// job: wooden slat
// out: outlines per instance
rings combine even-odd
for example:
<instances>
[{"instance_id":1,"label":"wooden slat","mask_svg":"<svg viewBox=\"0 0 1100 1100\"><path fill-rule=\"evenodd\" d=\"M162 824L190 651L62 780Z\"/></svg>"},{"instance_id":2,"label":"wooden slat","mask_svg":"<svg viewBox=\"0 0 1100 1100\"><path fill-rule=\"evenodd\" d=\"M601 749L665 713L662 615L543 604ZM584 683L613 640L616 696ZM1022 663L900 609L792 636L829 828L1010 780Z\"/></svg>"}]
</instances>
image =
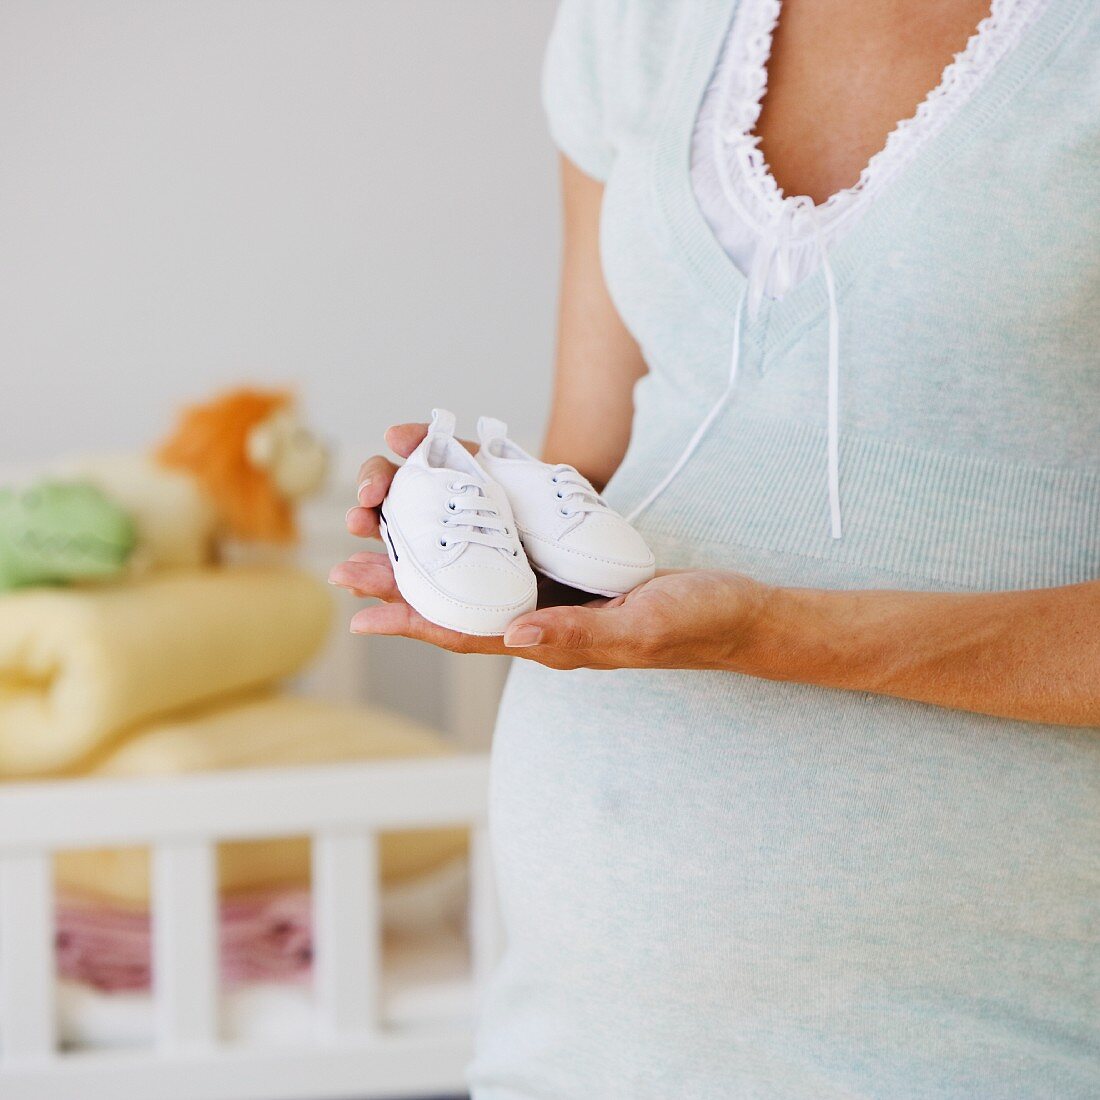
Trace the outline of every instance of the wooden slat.
<instances>
[{"instance_id":1,"label":"wooden slat","mask_svg":"<svg viewBox=\"0 0 1100 1100\"><path fill-rule=\"evenodd\" d=\"M218 936L216 885L216 855L212 844L203 840L158 845L152 852L153 960L157 1046L165 1052L210 1047L217 1040Z\"/></svg>"},{"instance_id":2,"label":"wooden slat","mask_svg":"<svg viewBox=\"0 0 1100 1100\"><path fill-rule=\"evenodd\" d=\"M380 830L429 827L484 819L489 762L484 753L416 760L392 760L314 767L248 770L154 779L86 779L13 785L0 791L0 853L36 849L92 848L140 843L155 844L203 835L240 838L306 834L360 828Z\"/></svg>"},{"instance_id":3,"label":"wooden slat","mask_svg":"<svg viewBox=\"0 0 1100 1100\"><path fill-rule=\"evenodd\" d=\"M56 1048L55 995L54 917L52 891L52 859L45 853L0 855L0 1067L51 1058Z\"/></svg>"},{"instance_id":4,"label":"wooden slat","mask_svg":"<svg viewBox=\"0 0 1100 1100\"><path fill-rule=\"evenodd\" d=\"M319 1034L330 1038L377 1028L379 1016L379 986L381 974L381 921L379 891L379 856L377 835L360 833L324 833L313 838L314 974Z\"/></svg>"},{"instance_id":5,"label":"wooden slat","mask_svg":"<svg viewBox=\"0 0 1100 1100\"><path fill-rule=\"evenodd\" d=\"M147 1049L78 1051L68 1053L47 1064L27 1064L0 1071L0 1097L7 1100L229 1100L318 1100L322 1097L377 1097L450 1096L465 1092L465 1070L472 1056L471 1028L443 1023L378 1034L366 1040L319 1044L304 1035L299 1043L228 1043L202 1055L170 1059Z\"/></svg>"},{"instance_id":6,"label":"wooden slat","mask_svg":"<svg viewBox=\"0 0 1100 1100\"><path fill-rule=\"evenodd\" d=\"M479 999L499 960L503 947L503 936L494 878L488 830L482 825L471 830L470 871L470 912L469 929L473 980Z\"/></svg>"}]
</instances>

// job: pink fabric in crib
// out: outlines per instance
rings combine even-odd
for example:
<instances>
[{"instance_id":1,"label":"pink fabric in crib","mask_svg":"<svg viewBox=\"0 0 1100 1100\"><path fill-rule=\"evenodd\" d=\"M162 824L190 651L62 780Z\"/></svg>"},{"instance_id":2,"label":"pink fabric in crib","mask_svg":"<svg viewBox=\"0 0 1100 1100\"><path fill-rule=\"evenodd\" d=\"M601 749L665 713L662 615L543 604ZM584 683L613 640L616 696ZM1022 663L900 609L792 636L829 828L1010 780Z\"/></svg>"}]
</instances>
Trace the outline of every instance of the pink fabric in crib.
<instances>
[{"instance_id":1,"label":"pink fabric in crib","mask_svg":"<svg viewBox=\"0 0 1100 1100\"><path fill-rule=\"evenodd\" d=\"M222 900L220 907L220 965L223 984L230 985L253 981L302 980L309 975L312 959L310 896L307 890L276 892ZM108 992L143 990L151 987L151 923L148 913L107 906L75 898L61 898L58 903L56 933L58 973L60 977L82 982Z\"/></svg>"}]
</instances>

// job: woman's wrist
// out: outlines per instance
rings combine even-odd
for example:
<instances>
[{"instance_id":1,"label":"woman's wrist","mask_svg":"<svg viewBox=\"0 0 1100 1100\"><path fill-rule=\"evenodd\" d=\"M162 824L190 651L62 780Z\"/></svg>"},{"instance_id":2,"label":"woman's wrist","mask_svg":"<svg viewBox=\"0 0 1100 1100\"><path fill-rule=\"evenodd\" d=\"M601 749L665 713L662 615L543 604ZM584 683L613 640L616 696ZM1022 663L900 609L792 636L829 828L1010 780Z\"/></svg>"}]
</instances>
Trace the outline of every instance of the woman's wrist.
<instances>
[{"instance_id":1,"label":"woman's wrist","mask_svg":"<svg viewBox=\"0 0 1100 1100\"><path fill-rule=\"evenodd\" d=\"M838 684L853 656L852 633L856 626L856 618L845 610L845 601L832 598L844 594L807 589L760 585L752 610L728 647L723 667L735 672L775 680Z\"/></svg>"}]
</instances>

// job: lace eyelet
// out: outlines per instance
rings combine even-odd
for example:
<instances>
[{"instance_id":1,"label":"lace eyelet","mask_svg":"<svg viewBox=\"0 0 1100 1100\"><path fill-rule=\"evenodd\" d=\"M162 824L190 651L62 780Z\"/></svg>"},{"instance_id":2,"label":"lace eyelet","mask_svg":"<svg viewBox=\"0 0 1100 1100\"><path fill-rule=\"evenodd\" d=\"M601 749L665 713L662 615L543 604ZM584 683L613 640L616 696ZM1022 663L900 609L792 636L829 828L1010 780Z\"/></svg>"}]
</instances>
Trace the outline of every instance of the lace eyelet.
<instances>
[{"instance_id":1,"label":"lace eyelet","mask_svg":"<svg viewBox=\"0 0 1100 1100\"><path fill-rule=\"evenodd\" d=\"M568 517L573 513L564 508L559 509L559 514L564 517Z\"/></svg>"},{"instance_id":2,"label":"lace eyelet","mask_svg":"<svg viewBox=\"0 0 1100 1100\"><path fill-rule=\"evenodd\" d=\"M553 475L550 480L552 484L558 484L558 479L556 475Z\"/></svg>"},{"instance_id":3,"label":"lace eyelet","mask_svg":"<svg viewBox=\"0 0 1100 1100\"><path fill-rule=\"evenodd\" d=\"M562 492L560 490L555 493L557 499L560 499L558 500L564 499Z\"/></svg>"},{"instance_id":4,"label":"lace eyelet","mask_svg":"<svg viewBox=\"0 0 1100 1100\"><path fill-rule=\"evenodd\" d=\"M448 510L453 512L456 511L456 504L452 501L448 501L446 506Z\"/></svg>"},{"instance_id":5,"label":"lace eyelet","mask_svg":"<svg viewBox=\"0 0 1100 1100\"><path fill-rule=\"evenodd\" d=\"M449 548L449 543L446 539L441 537L439 540L440 547L445 548Z\"/></svg>"}]
</instances>

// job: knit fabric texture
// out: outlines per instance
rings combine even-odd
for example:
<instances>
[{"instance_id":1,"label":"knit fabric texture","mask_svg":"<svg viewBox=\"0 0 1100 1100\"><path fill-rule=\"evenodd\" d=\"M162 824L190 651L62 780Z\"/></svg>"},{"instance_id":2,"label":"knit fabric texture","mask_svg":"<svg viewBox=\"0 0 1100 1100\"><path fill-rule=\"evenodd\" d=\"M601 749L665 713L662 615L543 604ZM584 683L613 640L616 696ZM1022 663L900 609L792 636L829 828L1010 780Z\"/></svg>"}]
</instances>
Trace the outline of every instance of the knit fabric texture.
<instances>
[{"instance_id":1,"label":"knit fabric texture","mask_svg":"<svg viewBox=\"0 0 1100 1100\"><path fill-rule=\"evenodd\" d=\"M830 1100L834 1098L1086 1098L1100 1096L1100 731L1011 721L870 695L697 671L555 671L518 661L509 681L494 744L490 826L508 947L485 1004L470 1080L475 1100ZM737 390L679 475L637 520L663 567L729 568L780 585L958 591L1012 590L1071 584L1100 577L1100 11L1085 0L1053 0L997 68L831 250L840 316L840 489L845 535L830 538L826 484L827 296L820 271L745 321ZM544 93L553 139L582 170L605 183L600 250L609 288L650 369L636 389L632 444L606 496L627 513L669 469L725 385L743 277L713 237L693 195L689 170L692 129L734 11L735 0L565 0L545 60Z\"/></svg>"}]
</instances>

